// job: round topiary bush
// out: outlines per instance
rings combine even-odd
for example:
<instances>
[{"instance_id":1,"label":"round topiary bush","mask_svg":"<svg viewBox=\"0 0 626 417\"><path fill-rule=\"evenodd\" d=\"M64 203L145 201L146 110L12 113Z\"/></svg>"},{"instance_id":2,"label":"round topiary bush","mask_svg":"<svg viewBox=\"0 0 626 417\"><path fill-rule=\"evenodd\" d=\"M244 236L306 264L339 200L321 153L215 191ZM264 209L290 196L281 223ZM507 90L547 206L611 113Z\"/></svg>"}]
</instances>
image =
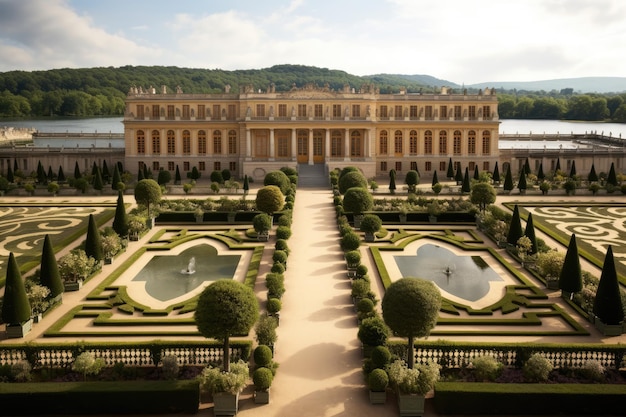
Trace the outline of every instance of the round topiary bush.
<instances>
[{"instance_id":1,"label":"round topiary bush","mask_svg":"<svg viewBox=\"0 0 626 417\"><path fill-rule=\"evenodd\" d=\"M291 188L291 182L288 177L284 172L278 170L270 172L265 176L264 181L264 186L273 185L278 187L281 191L283 195L287 194Z\"/></svg>"},{"instance_id":2,"label":"round topiary bush","mask_svg":"<svg viewBox=\"0 0 626 417\"><path fill-rule=\"evenodd\" d=\"M274 262L271 268L271 272L273 273L282 274L285 272L285 267L282 263L278 262Z\"/></svg>"},{"instance_id":3,"label":"round topiary bush","mask_svg":"<svg viewBox=\"0 0 626 417\"><path fill-rule=\"evenodd\" d=\"M370 290L370 283L366 280L361 279L357 279L352 281L351 288L351 296L356 299L365 298Z\"/></svg>"},{"instance_id":4,"label":"round topiary bush","mask_svg":"<svg viewBox=\"0 0 626 417\"><path fill-rule=\"evenodd\" d=\"M266 276L266 286L268 290L268 298L281 298L285 291L284 282L284 275L277 273L268 273Z\"/></svg>"},{"instance_id":5,"label":"round topiary bush","mask_svg":"<svg viewBox=\"0 0 626 417\"><path fill-rule=\"evenodd\" d=\"M359 264L356 268L355 273L357 277L357 278L361 278L368 274L368 270L367 266L363 264Z\"/></svg>"},{"instance_id":6,"label":"round topiary bush","mask_svg":"<svg viewBox=\"0 0 626 417\"><path fill-rule=\"evenodd\" d=\"M270 347L266 345L260 345L255 348L253 354L254 362L257 367L265 367L269 366L272 361L273 357L272 351Z\"/></svg>"},{"instance_id":7,"label":"round topiary bush","mask_svg":"<svg viewBox=\"0 0 626 417\"><path fill-rule=\"evenodd\" d=\"M488 355L485 355L474 358L471 362L474 369L474 374L477 381L495 381L500 374L504 366L503 364L497 361L497 359L492 356Z\"/></svg>"},{"instance_id":8,"label":"round topiary bush","mask_svg":"<svg viewBox=\"0 0 626 417\"><path fill-rule=\"evenodd\" d=\"M268 313L273 315L277 313L281 310L282 306L282 305L281 301L277 298L269 298L267 302L267 309Z\"/></svg>"},{"instance_id":9,"label":"round topiary bush","mask_svg":"<svg viewBox=\"0 0 626 417\"><path fill-rule=\"evenodd\" d=\"M358 266L361 260L361 255L360 251L356 250L352 250L354 251L350 251L346 252L344 256L348 267L354 267Z\"/></svg>"},{"instance_id":10,"label":"round topiary bush","mask_svg":"<svg viewBox=\"0 0 626 417\"><path fill-rule=\"evenodd\" d=\"M357 306L357 312L362 313L368 313L374 310L374 303L371 299L367 298L363 298L358 301L356 308Z\"/></svg>"},{"instance_id":11,"label":"round topiary bush","mask_svg":"<svg viewBox=\"0 0 626 417\"><path fill-rule=\"evenodd\" d=\"M524 378L531 382L542 382L547 381L549 375L553 368L552 363L545 357L538 353L535 353L527 360L522 369Z\"/></svg>"},{"instance_id":12,"label":"round topiary bush","mask_svg":"<svg viewBox=\"0 0 626 417\"><path fill-rule=\"evenodd\" d=\"M255 388L255 390L260 391L265 391L270 388L273 378L273 374L271 370L265 367L260 367L254 371L252 377Z\"/></svg>"},{"instance_id":13,"label":"round topiary bush","mask_svg":"<svg viewBox=\"0 0 626 417\"><path fill-rule=\"evenodd\" d=\"M370 192L366 188L358 187L351 187L345 192L343 202L343 207L346 212L351 212L357 215L361 214L366 211L371 210L373 206L373 198Z\"/></svg>"},{"instance_id":14,"label":"round topiary bush","mask_svg":"<svg viewBox=\"0 0 626 417\"><path fill-rule=\"evenodd\" d=\"M367 214L363 216L360 225L360 230L367 233L376 233L381 229L382 225L382 220L377 215L371 214Z\"/></svg>"},{"instance_id":15,"label":"round topiary bush","mask_svg":"<svg viewBox=\"0 0 626 417\"><path fill-rule=\"evenodd\" d=\"M356 187L365 189L367 191L368 184L367 180L363 174L359 170L354 172L350 172L339 178L338 184L339 192L344 195L348 189Z\"/></svg>"},{"instance_id":16,"label":"round topiary bush","mask_svg":"<svg viewBox=\"0 0 626 417\"><path fill-rule=\"evenodd\" d=\"M287 257L288 259L286 252L285 252L281 250L275 250L273 256L272 255L272 260L275 262L279 262L283 264L284 266L287 262Z\"/></svg>"},{"instance_id":17,"label":"round topiary bush","mask_svg":"<svg viewBox=\"0 0 626 417\"><path fill-rule=\"evenodd\" d=\"M259 189L257 192L256 201L255 199L257 209L265 213L271 214L281 210L284 205L284 196L279 187L274 185L269 185Z\"/></svg>"},{"instance_id":18,"label":"round topiary bush","mask_svg":"<svg viewBox=\"0 0 626 417\"><path fill-rule=\"evenodd\" d=\"M279 217L278 222L278 226L285 226L290 227L292 223L292 219L291 212L287 212L286 214L283 214Z\"/></svg>"},{"instance_id":19,"label":"round topiary bush","mask_svg":"<svg viewBox=\"0 0 626 417\"><path fill-rule=\"evenodd\" d=\"M385 344L390 334L390 330L380 316L376 316L370 318L364 319L359 328L357 336L363 345L372 346L379 346Z\"/></svg>"},{"instance_id":20,"label":"round topiary bush","mask_svg":"<svg viewBox=\"0 0 626 417\"><path fill-rule=\"evenodd\" d=\"M387 372L383 369L377 368L371 371L368 377L368 385L370 390L376 392L384 392L389 384L389 378Z\"/></svg>"},{"instance_id":21,"label":"round topiary bush","mask_svg":"<svg viewBox=\"0 0 626 417\"><path fill-rule=\"evenodd\" d=\"M350 231L341 237L340 244L341 247L344 252L356 250L359 248L361 241L358 235L352 231Z\"/></svg>"},{"instance_id":22,"label":"round topiary bush","mask_svg":"<svg viewBox=\"0 0 626 417\"><path fill-rule=\"evenodd\" d=\"M371 360L373 364L376 368L383 368L390 363L392 357L391 353L387 347L382 345L379 345L374 348L371 353Z\"/></svg>"},{"instance_id":23,"label":"round topiary bush","mask_svg":"<svg viewBox=\"0 0 626 417\"><path fill-rule=\"evenodd\" d=\"M289 250L287 242L285 239L280 239L279 237L276 241L275 245L275 249L277 250L281 250L288 254L289 254Z\"/></svg>"},{"instance_id":24,"label":"round topiary bush","mask_svg":"<svg viewBox=\"0 0 626 417\"><path fill-rule=\"evenodd\" d=\"M254 216L253 221L253 225L254 229L257 233L268 232L271 228L272 222L271 217L265 213L261 213Z\"/></svg>"},{"instance_id":25,"label":"round topiary bush","mask_svg":"<svg viewBox=\"0 0 626 417\"><path fill-rule=\"evenodd\" d=\"M279 239L285 239L285 240L289 239L292 233L291 228L288 226L278 226L276 230L276 237Z\"/></svg>"}]
</instances>

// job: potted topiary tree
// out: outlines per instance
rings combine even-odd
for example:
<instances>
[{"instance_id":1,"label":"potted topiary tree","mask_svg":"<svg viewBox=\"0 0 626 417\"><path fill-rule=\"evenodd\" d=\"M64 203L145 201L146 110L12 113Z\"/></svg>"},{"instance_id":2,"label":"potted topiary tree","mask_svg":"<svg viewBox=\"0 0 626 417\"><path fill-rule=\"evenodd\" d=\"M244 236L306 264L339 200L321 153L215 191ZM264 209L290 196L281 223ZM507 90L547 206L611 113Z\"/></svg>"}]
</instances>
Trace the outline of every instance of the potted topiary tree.
<instances>
[{"instance_id":1,"label":"potted topiary tree","mask_svg":"<svg viewBox=\"0 0 626 417\"><path fill-rule=\"evenodd\" d=\"M259 345L264 345L268 346L272 351L275 355L275 344L277 340L277 334L276 329L278 325L276 318L265 314L260 316L257 323L255 327L256 340Z\"/></svg>"},{"instance_id":2,"label":"potted topiary tree","mask_svg":"<svg viewBox=\"0 0 626 417\"><path fill-rule=\"evenodd\" d=\"M6 277L2 307L2 320L6 325L6 334L8 338L19 338L23 337L31 331L33 321L31 317L31 307L21 275L16 261L13 252L10 252L7 264L6 273Z\"/></svg>"},{"instance_id":3,"label":"potted topiary tree","mask_svg":"<svg viewBox=\"0 0 626 417\"><path fill-rule=\"evenodd\" d=\"M621 335L624 330L624 307L622 303L620 291L613 255L612 247L609 245L605 259L601 275L593 304L593 310L594 322L597 328L606 336L612 336Z\"/></svg>"},{"instance_id":4,"label":"potted topiary tree","mask_svg":"<svg viewBox=\"0 0 626 417\"><path fill-rule=\"evenodd\" d=\"M161 187L155 180L149 179L144 179L139 181L135 187L134 193L137 204L140 204L146 206L149 220L149 227L151 228L154 223L154 219L150 210L151 205L155 205L161 200L162 194Z\"/></svg>"},{"instance_id":5,"label":"potted topiary tree","mask_svg":"<svg viewBox=\"0 0 626 417\"><path fill-rule=\"evenodd\" d=\"M387 392L386 392L389 381L389 377L387 373L384 369L377 368L372 370L367 377L367 379L369 390L369 398L371 404L385 404L386 402Z\"/></svg>"},{"instance_id":6,"label":"potted topiary tree","mask_svg":"<svg viewBox=\"0 0 626 417\"><path fill-rule=\"evenodd\" d=\"M269 241L269 231L272 226L272 220L269 214L265 213L261 213L253 217L253 227L257 234L257 239L260 241Z\"/></svg>"},{"instance_id":7,"label":"potted topiary tree","mask_svg":"<svg viewBox=\"0 0 626 417\"><path fill-rule=\"evenodd\" d=\"M270 316L275 318L276 320L277 326L279 323L280 315L279 313L282 307L282 304L279 298L272 297L267 300L267 309L268 313Z\"/></svg>"},{"instance_id":8,"label":"potted topiary tree","mask_svg":"<svg viewBox=\"0 0 626 417\"><path fill-rule=\"evenodd\" d=\"M362 187L352 187L345 192L343 200L343 207L345 211L354 213L354 227L359 228L361 219L364 212L372 209L373 205L373 198L366 188Z\"/></svg>"},{"instance_id":9,"label":"potted topiary tree","mask_svg":"<svg viewBox=\"0 0 626 417\"><path fill-rule=\"evenodd\" d=\"M202 373L198 376L201 390L212 395L214 404L213 411L215 416L233 416L237 414L238 410L238 403L239 395L248 382L249 376L249 365L245 362L241 360L237 362L230 364L228 373L219 367L209 366L203 369Z\"/></svg>"},{"instance_id":10,"label":"potted topiary tree","mask_svg":"<svg viewBox=\"0 0 626 417\"><path fill-rule=\"evenodd\" d=\"M366 242L375 242L375 234L381 229L382 225L381 218L374 214L367 214L363 216L360 225L360 230L364 232L364 237Z\"/></svg>"},{"instance_id":11,"label":"potted topiary tree","mask_svg":"<svg viewBox=\"0 0 626 417\"><path fill-rule=\"evenodd\" d=\"M253 373L252 377L255 388L254 395L254 402L257 404L268 404L270 401L270 389L272 382L274 376L271 370L265 367L258 367Z\"/></svg>"},{"instance_id":12,"label":"potted topiary tree","mask_svg":"<svg viewBox=\"0 0 626 417\"><path fill-rule=\"evenodd\" d=\"M395 360L388 368L389 380L398 397L398 405L401 416L421 416L424 414L425 400L425 395L434 388L435 384L439 378L439 366L432 361L425 364L421 364L411 368L406 365L403 360Z\"/></svg>"}]
</instances>

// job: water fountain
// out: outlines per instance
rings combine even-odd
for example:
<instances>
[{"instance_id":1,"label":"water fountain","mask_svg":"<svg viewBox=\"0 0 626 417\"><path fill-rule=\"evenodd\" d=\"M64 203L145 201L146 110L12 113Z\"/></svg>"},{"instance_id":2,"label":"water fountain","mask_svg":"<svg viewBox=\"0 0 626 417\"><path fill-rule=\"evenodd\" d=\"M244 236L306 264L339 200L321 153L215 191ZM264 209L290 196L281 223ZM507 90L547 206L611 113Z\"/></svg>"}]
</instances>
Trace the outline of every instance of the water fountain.
<instances>
[{"instance_id":1,"label":"water fountain","mask_svg":"<svg viewBox=\"0 0 626 417\"><path fill-rule=\"evenodd\" d=\"M196 271L195 267L196 267L195 263L196 265L195 257L191 257L188 264L187 268L181 270L181 274L190 275L195 273Z\"/></svg>"}]
</instances>

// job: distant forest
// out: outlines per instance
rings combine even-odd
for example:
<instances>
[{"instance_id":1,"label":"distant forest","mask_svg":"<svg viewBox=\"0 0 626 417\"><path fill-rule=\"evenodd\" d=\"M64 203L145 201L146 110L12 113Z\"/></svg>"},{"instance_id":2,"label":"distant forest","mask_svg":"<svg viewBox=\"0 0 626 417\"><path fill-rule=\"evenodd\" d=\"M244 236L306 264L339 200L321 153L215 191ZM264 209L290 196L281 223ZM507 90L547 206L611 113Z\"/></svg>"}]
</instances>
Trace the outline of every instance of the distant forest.
<instances>
[{"instance_id":1,"label":"distant forest","mask_svg":"<svg viewBox=\"0 0 626 417\"><path fill-rule=\"evenodd\" d=\"M375 84L382 93L398 92L402 86L410 93L422 92L427 93L437 92L438 88L449 83L427 76L381 74L368 76L355 76L342 71L308 66L292 65L278 65L266 69L229 71L157 66L134 66L73 69L58 69L43 71L13 71L0 73L0 117L87 116L123 116L125 98L130 86L155 87L158 91L161 85L166 85L171 92L179 85L185 93L222 93L225 85L230 85L234 92L238 92L240 86L250 84L259 89L265 90L273 83L277 91L289 91L295 84L298 88L311 83L321 86L328 84L331 89L340 90L347 84L358 90L364 84ZM626 122L626 94L577 94L571 88L558 91L540 91L498 90L499 116L504 119L561 119ZM453 88L453 93L460 93L462 88ZM476 92L468 88L468 93Z\"/></svg>"}]
</instances>

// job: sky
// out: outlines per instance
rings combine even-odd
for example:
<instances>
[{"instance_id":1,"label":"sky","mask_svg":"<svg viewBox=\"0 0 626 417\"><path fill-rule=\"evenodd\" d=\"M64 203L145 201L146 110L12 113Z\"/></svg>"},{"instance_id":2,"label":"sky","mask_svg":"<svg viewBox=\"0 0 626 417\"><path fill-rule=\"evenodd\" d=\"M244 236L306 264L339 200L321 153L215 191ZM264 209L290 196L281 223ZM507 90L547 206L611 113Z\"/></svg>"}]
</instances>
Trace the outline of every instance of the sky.
<instances>
[{"instance_id":1,"label":"sky","mask_svg":"<svg viewBox=\"0 0 626 417\"><path fill-rule=\"evenodd\" d=\"M392 74L425 74L460 84L501 81L528 81L597 76L626 76L626 62L622 53L626 45L626 2L622 0L221 0L0 0L0 71L155 65L228 70L265 68L281 64L306 65L345 71L353 75Z\"/></svg>"}]
</instances>

